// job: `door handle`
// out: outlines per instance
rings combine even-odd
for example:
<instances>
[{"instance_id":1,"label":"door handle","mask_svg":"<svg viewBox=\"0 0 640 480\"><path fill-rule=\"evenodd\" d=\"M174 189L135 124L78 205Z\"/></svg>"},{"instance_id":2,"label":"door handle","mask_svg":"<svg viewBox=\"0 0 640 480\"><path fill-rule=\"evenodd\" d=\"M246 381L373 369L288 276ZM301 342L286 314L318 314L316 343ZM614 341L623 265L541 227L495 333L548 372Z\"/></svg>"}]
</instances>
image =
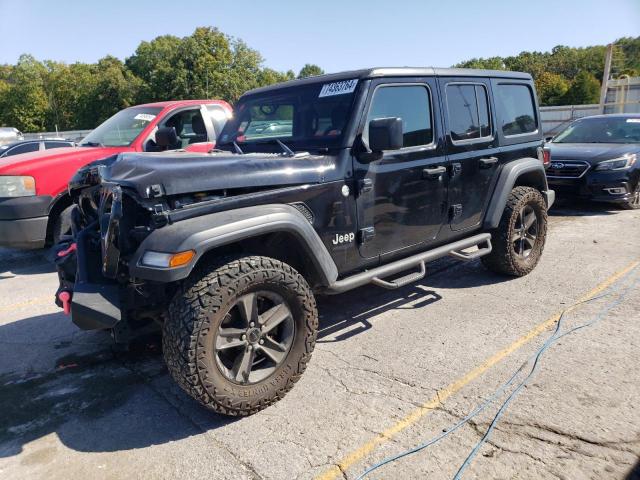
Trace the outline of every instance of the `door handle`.
<instances>
[{"instance_id":1,"label":"door handle","mask_svg":"<svg viewBox=\"0 0 640 480\"><path fill-rule=\"evenodd\" d=\"M483 158L479 160L480 167L483 168L489 168L493 166L494 164L498 163L498 158L496 157L489 157L487 158Z\"/></svg>"},{"instance_id":2,"label":"door handle","mask_svg":"<svg viewBox=\"0 0 640 480\"><path fill-rule=\"evenodd\" d=\"M423 169L422 173L423 179L438 179L443 174L447 172L446 167L442 166L438 166L438 167L431 168L427 168Z\"/></svg>"}]
</instances>

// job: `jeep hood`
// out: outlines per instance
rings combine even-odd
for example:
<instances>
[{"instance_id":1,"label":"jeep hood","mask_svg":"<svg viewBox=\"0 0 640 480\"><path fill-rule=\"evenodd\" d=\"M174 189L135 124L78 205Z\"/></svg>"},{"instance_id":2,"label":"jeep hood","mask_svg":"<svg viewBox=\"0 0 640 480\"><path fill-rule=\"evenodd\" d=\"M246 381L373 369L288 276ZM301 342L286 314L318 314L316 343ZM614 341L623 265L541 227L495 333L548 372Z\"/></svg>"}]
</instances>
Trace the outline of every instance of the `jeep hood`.
<instances>
[{"instance_id":1,"label":"jeep hood","mask_svg":"<svg viewBox=\"0 0 640 480\"><path fill-rule=\"evenodd\" d=\"M594 166L602 161L621 157L627 154L636 153L640 153L640 144L615 144L593 143L554 143L552 142L547 144L551 154L551 161L574 160L582 160Z\"/></svg>"},{"instance_id":2,"label":"jeep hood","mask_svg":"<svg viewBox=\"0 0 640 480\"><path fill-rule=\"evenodd\" d=\"M326 182L333 179L336 173L335 157L304 154L293 156L266 153L236 154L221 152L202 154L183 152L159 153L124 153L101 162L100 175L103 181L115 183L135 189L140 197L147 198L162 195L169 195L240 188L265 188Z\"/></svg>"}]
</instances>

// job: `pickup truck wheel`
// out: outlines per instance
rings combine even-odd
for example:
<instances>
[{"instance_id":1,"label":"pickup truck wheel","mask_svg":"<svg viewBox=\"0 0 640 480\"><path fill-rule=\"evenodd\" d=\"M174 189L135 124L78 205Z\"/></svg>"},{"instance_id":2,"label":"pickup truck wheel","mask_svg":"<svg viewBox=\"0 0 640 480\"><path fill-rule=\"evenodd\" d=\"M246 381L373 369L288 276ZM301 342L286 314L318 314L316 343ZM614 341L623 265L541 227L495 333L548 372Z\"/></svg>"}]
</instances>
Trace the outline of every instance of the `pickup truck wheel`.
<instances>
[{"instance_id":1,"label":"pickup truck wheel","mask_svg":"<svg viewBox=\"0 0 640 480\"><path fill-rule=\"evenodd\" d=\"M188 393L206 407L219 413L236 416L250 415L283 398L304 371L314 349L318 327L318 317L314 296L305 279L289 265L271 258L255 256L226 258L215 264L195 270L170 303L169 314L163 329L163 349L165 361L174 380Z\"/></svg>"},{"instance_id":2,"label":"pickup truck wheel","mask_svg":"<svg viewBox=\"0 0 640 480\"><path fill-rule=\"evenodd\" d=\"M498 227L492 233L493 252L481 258L483 263L488 269L495 272L515 276L524 276L533 270L539 261L545 244L547 228L547 211L546 204L540 192L534 188L520 186L513 189L510 194Z\"/></svg>"}]
</instances>

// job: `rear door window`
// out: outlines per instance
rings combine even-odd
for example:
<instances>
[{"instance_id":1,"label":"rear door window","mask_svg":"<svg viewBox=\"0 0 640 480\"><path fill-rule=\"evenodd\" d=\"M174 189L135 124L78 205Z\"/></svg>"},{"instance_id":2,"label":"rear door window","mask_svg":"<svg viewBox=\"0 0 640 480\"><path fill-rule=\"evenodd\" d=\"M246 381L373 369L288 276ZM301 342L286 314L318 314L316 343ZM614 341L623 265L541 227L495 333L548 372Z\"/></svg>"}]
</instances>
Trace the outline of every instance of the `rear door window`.
<instances>
[{"instance_id":1,"label":"rear door window","mask_svg":"<svg viewBox=\"0 0 640 480\"><path fill-rule=\"evenodd\" d=\"M510 136L533 133L538 129L533 94L529 86L522 84L499 84L497 90L494 94L496 98L496 104L502 124L502 131L505 136Z\"/></svg>"},{"instance_id":2,"label":"rear door window","mask_svg":"<svg viewBox=\"0 0 640 480\"><path fill-rule=\"evenodd\" d=\"M28 143L21 144L12 148L8 151L6 155L8 156L37 151L39 150L39 142L30 142Z\"/></svg>"},{"instance_id":3,"label":"rear door window","mask_svg":"<svg viewBox=\"0 0 640 480\"><path fill-rule=\"evenodd\" d=\"M491 127L487 91L484 85L474 84L460 84L455 83L446 85L446 93L447 109L451 139L455 142L476 140L491 136Z\"/></svg>"}]
</instances>

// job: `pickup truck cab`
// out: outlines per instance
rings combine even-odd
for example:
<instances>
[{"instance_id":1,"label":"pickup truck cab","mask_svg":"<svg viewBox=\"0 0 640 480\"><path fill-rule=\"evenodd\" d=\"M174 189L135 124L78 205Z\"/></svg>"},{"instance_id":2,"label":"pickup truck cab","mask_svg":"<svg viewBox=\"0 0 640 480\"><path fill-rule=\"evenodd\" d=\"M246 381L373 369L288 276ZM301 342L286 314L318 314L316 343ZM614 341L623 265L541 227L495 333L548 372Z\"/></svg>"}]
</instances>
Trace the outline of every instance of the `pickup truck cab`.
<instances>
[{"instance_id":1,"label":"pickup truck cab","mask_svg":"<svg viewBox=\"0 0 640 480\"><path fill-rule=\"evenodd\" d=\"M71 200L67 193L67 184L77 170L88 163L123 152L148 152L178 149L204 153L213 148L217 137L231 113L231 108L226 102L217 100L183 100L151 103L132 107L122 110L104 122L83 139L78 146L37 151L0 159L0 246L19 248L42 248L47 244L57 242L61 234L69 229ZM165 131L173 129L176 134L168 136L174 143L158 145L156 135L159 129Z\"/></svg>"}]
</instances>

